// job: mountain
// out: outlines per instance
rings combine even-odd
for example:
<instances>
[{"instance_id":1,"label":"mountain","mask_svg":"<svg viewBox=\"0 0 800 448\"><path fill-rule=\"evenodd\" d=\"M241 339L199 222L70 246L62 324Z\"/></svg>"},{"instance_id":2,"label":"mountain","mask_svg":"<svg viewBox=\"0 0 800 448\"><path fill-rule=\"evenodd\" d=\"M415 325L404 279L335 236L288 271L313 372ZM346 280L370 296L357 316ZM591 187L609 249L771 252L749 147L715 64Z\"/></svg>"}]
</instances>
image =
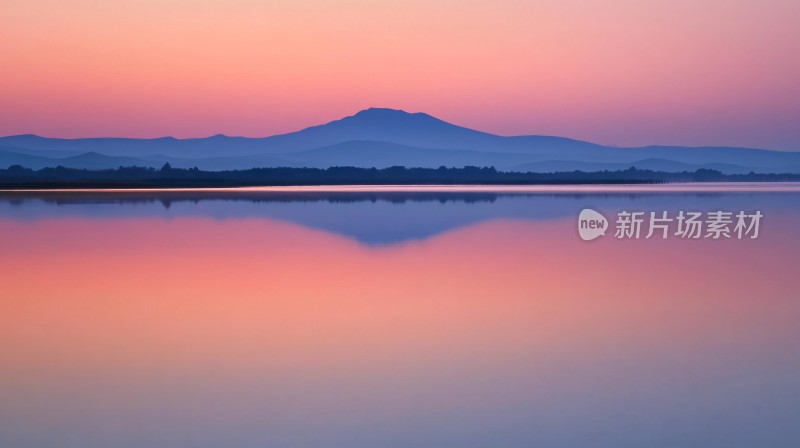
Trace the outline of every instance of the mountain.
<instances>
[{"instance_id":1,"label":"mountain","mask_svg":"<svg viewBox=\"0 0 800 448\"><path fill-rule=\"evenodd\" d=\"M17 148L9 147L0 147L0 167L4 168L13 165L20 165L34 169L38 169L52 165L54 159L35 155L18 152Z\"/></svg>"},{"instance_id":2,"label":"mountain","mask_svg":"<svg viewBox=\"0 0 800 448\"><path fill-rule=\"evenodd\" d=\"M287 153L308 150L349 141L378 141L403 145L439 149L467 149L494 152L552 153L562 151L595 149L603 147L591 143L559 137L531 136L505 137L478 131L448 123L424 113L409 113L404 111L384 108L370 108L344 118L321 125L309 127L296 132L261 138L230 137L221 134L205 138L177 139L170 137L151 139L105 138L63 139L26 135L0 137L0 144L36 150L86 152L91 151L111 155L120 155L141 157L156 154L178 157L233 157L269 153Z\"/></svg>"},{"instance_id":3,"label":"mountain","mask_svg":"<svg viewBox=\"0 0 800 448\"><path fill-rule=\"evenodd\" d=\"M0 137L0 166L18 164L32 168L57 165L95 169L122 165L159 166L166 162L178 167L194 167L209 170L244 169L254 167L304 166L319 167L342 165L365 167L383 167L397 165L426 167L471 165L524 170L596 170L635 166L670 171L694 170L698 167L717 169L727 172L800 172L800 153L729 147L675 147L655 146L636 148L609 147L567 138L548 136L500 136L452 124L427 114L382 108L371 108L341 119L295 132L261 138L232 137L219 135L203 138L179 139L168 137L150 139L108 138L61 139L27 135Z\"/></svg>"},{"instance_id":4,"label":"mountain","mask_svg":"<svg viewBox=\"0 0 800 448\"><path fill-rule=\"evenodd\" d=\"M507 153L493 153L470 150L423 148L378 141L347 141L310 150L292 153L280 154L284 159L296 162L301 165L322 167L333 166L347 166L384 168L398 165L410 167L437 168L442 165L450 167L477 166L492 166L505 168L527 160L527 156L523 154Z\"/></svg>"},{"instance_id":5,"label":"mountain","mask_svg":"<svg viewBox=\"0 0 800 448\"><path fill-rule=\"evenodd\" d=\"M124 166L160 167L162 164L155 161L147 160L141 158L118 156L110 156L94 152L88 152L86 153L68 157L61 159L57 159L59 165L71 168L98 169L111 169Z\"/></svg>"},{"instance_id":6,"label":"mountain","mask_svg":"<svg viewBox=\"0 0 800 448\"><path fill-rule=\"evenodd\" d=\"M66 156L57 152L52 152L62 157L48 157L21 152L16 148L0 147L0 166L5 167L13 165L20 165L28 168L37 169L60 166L82 169L111 169L123 166L160 167L164 164L155 161L132 157L125 157L109 156L95 152Z\"/></svg>"},{"instance_id":7,"label":"mountain","mask_svg":"<svg viewBox=\"0 0 800 448\"><path fill-rule=\"evenodd\" d=\"M725 174L746 174L752 170L738 165L718 163L692 164L663 159L652 158L631 162L613 163L585 162L570 160L561 160L527 163L511 167L509 170L525 172L561 172L577 170L587 172L624 170L631 168L674 173L681 172L691 172L701 169L717 170Z\"/></svg>"},{"instance_id":8,"label":"mountain","mask_svg":"<svg viewBox=\"0 0 800 448\"><path fill-rule=\"evenodd\" d=\"M271 137L268 141L282 152L297 151L331 145L348 141L378 141L402 145L441 149L475 149L479 147L487 148L502 142L502 137L451 124L424 113L410 113L399 110L380 108L370 108L350 116L321 125L309 127L298 132Z\"/></svg>"}]
</instances>

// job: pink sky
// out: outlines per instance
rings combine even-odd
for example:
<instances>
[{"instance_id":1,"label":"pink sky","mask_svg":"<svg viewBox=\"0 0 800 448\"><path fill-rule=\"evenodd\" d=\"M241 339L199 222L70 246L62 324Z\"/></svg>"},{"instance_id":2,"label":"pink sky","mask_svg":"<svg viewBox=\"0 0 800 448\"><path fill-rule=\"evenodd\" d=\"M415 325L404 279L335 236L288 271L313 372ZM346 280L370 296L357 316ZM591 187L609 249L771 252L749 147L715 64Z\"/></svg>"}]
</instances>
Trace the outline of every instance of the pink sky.
<instances>
[{"instance_id":1,"label":"pink sky","mask_svg":"<svg viewBox=\"0 0 800 448\"><path fill-rule=\"evenodd\" d=\"M0 135L27 133L61 137L114 136L149 137L199 137L215 134L267 136L333 120L371 106L423 111L454 123L499 134L548 134L619 145L665 144L750 146L800 150L800 3L795 0L659 0L651 1L501 0L493 2L462 0L351 1L295 0L146 0L111 2L95 0L4 0L0 8Z\"/></svg>"}]
</instances>

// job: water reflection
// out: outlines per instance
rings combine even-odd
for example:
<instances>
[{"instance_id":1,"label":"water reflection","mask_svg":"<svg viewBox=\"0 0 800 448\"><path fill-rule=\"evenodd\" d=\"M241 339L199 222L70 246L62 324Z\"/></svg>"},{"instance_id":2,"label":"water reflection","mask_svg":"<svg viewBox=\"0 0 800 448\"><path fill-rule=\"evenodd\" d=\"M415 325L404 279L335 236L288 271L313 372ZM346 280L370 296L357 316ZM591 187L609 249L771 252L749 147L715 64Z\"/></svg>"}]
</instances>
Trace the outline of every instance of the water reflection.
<instances>
[{"instance_id":1,"label":"water reflection","mask_svg":"<svg viewBox=\"0 0 800 448\"><path fill-rule=\"evenodd\" d=\"M346 236L364 244L383 245L429 238L456 229L495 219L543 220L574 218L580 209L588 207L614 214L623 209L637 208L655 210L749 210L768 207L775 212L792 212L797 205L792 199L800 195L800 184L781 184L784 191L704 191L710 188L702 185L699 191L654 192L650 186L635 186L627 190L619 186L610 186L607 191L592 193L585 188L543 187L543 191L528 191L520 187L491 188L467 187L444 187L444 191L416 191L402 187L368 191L358 189L325 191L306 187L298 191L246 189L234 190L189 191L79 192L0 192L0 217L17 220L36 220L60 217L90 217L98 219L159 218L199 217L221 219L271 218Z\"/></svg>"},{"instance_id":2,"label":"water reflection","mask_svg":"<svg viewBox=\"0 0 800 448\"><path fill-rule=\"evenodd\" d=\"M438 200L280 201L219 198L172 199L167 209L159 197L140 202L30 197L0 200L0 271L2 278L0 325L0 446L28 447L255 446L395 447L484 446L554 447L695 446L711 447L796 446L800 438L800 335L796 272L800 243L797 193L717 194L708 195L498 195L489 200ZM758 241L579 241L573 219L583 205L610 212L616 209L762 209L766 218Z\"/></svg>"}]
</instances>

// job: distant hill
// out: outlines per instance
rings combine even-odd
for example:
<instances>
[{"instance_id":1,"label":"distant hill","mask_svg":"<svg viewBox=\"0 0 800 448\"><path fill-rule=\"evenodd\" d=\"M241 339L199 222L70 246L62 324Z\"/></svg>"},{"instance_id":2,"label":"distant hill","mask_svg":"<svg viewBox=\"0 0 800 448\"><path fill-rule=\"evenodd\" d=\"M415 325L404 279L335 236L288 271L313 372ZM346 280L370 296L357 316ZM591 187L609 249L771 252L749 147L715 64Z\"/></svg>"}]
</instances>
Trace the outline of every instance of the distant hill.
<instances>
[{"instance_id":1,"label":"distant hill","mask_svg":"<svg viewBox=\"0 0 800 448\"><path fill-rule=\"evenodd\" d=\"M66 156L58 157L48 157L17 152L19 150L10 150L0 147L0 167L7 167L13 165L20 165L28 168L37 169L49 167L62 166L70 168L87 169L95 170L102 169L111 169L123 166L157 167L164 164L156 161L142 159L133 157L109 156L94 152L90 152L82 154Z\"/></svg>"},{"instance_id":2,"label":"distant hill","mask_svg":"<svg viewBox=\"0 0 800 448\"><path fill-rule=\"evenodd\" d=\"M159 166L166 162L178 167L196 167L206 170L246 169L256 167L326 167L333 166L384 167L399 165L412 167L465 166L470 165L544 172L551 170L584 170L623 169L632 167L670 172L691 171L700 168L714 169L727 173L743 173L753 171L758 173L783 172L800 173L800 152L786 152L747 148L721 147L676 147L654 146L635 148L609 147L567 138L548 136L500 136L455 125L426 114L381 108L371 108L341 119L295 132L262 138L233 137L218 135L205 138L179 139L168 137L152 139L110 138L61 139L27 135L0 137L0 168L16 164L32 168L62 166L92 169L121 166Z\"/></svg>"},{"instance_id":3,"label":"distant hill","mask_svg":"<svg viewBox=\"0 0 800 448\"><path fill-rule=\"evenodd\" d=\"M587 172L623 170L633 168L643 170L647 170L676 173L681 172L691 172L701 169L716 170L726 174L746 174L752 170L738 165L718 163L692 164L662 159L651 158L627 163L613 163L566 161L550 161L527 163L511 167L510 170L528 172L558 172L578 170Z\"/></svg>"}]
</instances>

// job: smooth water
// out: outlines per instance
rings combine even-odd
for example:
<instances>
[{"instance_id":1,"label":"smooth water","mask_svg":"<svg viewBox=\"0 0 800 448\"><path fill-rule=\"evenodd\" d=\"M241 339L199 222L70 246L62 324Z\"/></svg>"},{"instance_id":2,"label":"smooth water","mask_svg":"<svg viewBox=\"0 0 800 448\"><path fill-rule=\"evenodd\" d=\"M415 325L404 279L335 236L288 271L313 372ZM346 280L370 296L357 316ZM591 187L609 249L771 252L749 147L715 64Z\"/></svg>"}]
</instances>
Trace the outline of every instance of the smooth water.
<instances>
[{"instance_id":1,"label":"smooth water","mask_svg":"<svg viewBox=\"0 0 800 448\"><path fill-rule=\"evenodd\" d=\"M800 187L785 184L772 186L464 188L364 187L182 191L0 193L0 446L5 447L661 447L798 447L800 437ZM613 230L591 243L578 238L577 217L582 208L592 208L611 218L621 211L761 211L764 216L757 239L616 239Z\"/></svg>"}]
</instances>

